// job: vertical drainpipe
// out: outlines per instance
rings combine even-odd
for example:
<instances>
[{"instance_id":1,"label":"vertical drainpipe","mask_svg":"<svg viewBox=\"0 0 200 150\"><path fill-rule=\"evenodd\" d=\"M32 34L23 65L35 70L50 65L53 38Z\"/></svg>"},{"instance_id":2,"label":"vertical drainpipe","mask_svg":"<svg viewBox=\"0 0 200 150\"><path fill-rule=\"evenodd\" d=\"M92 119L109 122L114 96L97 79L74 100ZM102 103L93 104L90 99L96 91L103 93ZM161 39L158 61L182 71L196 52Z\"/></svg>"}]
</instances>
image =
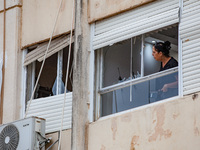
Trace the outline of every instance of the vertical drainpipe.
<instances>
[{"instance_id":1,"label":"vertical drainpipe","mask_svg":"<svg viewBox=\"0 0 200 150\"><path fill-rule=\"evenodd\" d=\"M6 41L6 34L5 36L6 32L5 33L6 29L6 0L4 0L4 18L3 33L3 58L2 73L2 83L1 92L0 107L0 124L2 124L3 120L3 108L4 92L4 84L5 68L5 50L6 44L5 39Z\"/></svg>"}]
</instances>

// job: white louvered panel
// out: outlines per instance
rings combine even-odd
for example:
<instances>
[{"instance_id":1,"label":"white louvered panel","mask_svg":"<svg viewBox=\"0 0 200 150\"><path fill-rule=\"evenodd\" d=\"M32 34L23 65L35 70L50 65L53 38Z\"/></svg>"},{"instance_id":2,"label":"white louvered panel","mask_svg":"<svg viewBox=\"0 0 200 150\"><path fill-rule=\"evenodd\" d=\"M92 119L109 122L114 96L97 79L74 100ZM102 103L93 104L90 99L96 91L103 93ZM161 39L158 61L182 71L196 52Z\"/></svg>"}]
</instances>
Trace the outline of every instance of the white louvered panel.
<instances>
[{"instance_id":1,"label":"white louvered panel","mask_svg":"<svg viewBox=\"0 0 200 150\"><path fill-rule=\"evenodd\" d=\"M200 64L200 60L196 60L198 61L194 61L189 63L183 63L184 68L188 68L192 66L199 65ZM185 73L184 71L183 74Z\"/></svg>"},{"instance_id":2,"label":"white louvered panel","mask_svg":"<svg viewBox=\"0 0 200 150\"><path fill-rule=\"evenodd\" d=\"M33 100L32 101L27 116L35 116L40 117L46 119L46 133L50 133L52 132L59 131L61 127L62 111L63 104L64 100L64 94L59 94L61 95L47 97L45 98L41 98ZM71 93L67 93L66 96L65 107L64 112L63 129L67 129L71 128L72 107L72 91Z\"/></svg>"},{"instance_id":3,"label":"white louvered panel","mask_svg":"<svg viewBox=\"0 0 200 150\"><path fill-rule=\"evenodd\" d=\"M199 49L194 49L196 50L191 53L186 54L188 55L183 55L183 59L189 59L196 56L200 55L200 53Z\"/></svg>"},{"instance_id":4,"label":"white louvered panel","mask_svg":"<svg viewBox=\"0 0 200 150\"><path fill-rule=\"evenodd\" d=\"M153 3L149 4L151 5L146 5L143 7L139 7L138 9L134 9L134 11L130 11L105 20L104 21L100 21L96 23L95 31L95 35L112 30L114 29L112 28L117 28L121 26L127 25L127 23L132 23L133 19L135 21L139 21L145 18L148 18L162 13L171 9L175 8L176 6L177 1L173 1L171 0L166 3L166 0L164 0L159 2ZM152 9L156 9L154 8L159 8L155 11L152 11ZM158 7L162 5L162 9L161 7Z\"/></svg>"},{"instance_id":5,"label":"white louvered panel","mask_svg":"<svg viewBox=\"0 0 200 150\"><path fill-rule=\"evenodd\" d=\"M187 67L182 68L184 73L191 72L194 70L196 70L200 69L200 65L195 65L197 66L192 66L185 68Z\"/></svg>"},{"instance_id":6,"label":"white louvered panel","mask_svg":"<svg viewBox=\"0 0 200 150\"><path fill-rule=\"evenodd\" d=\"M197 81L200 82L200 79L196 79L198 80L192 80L189 82L185 82L183 83L187 86L192 85L194 85Z\"/></svg>"},{"instance_id":7,"label":"white louvered panel","mask_svg":"<svg viewBox=\"0 0 200 150\"><path fill-rule=\"evenodd\" d=\"M200 33L200 31L199 26L195 26L195 27L196 28L192 27L188 29L194 29L190 31L185 33L186 34L182 33L182 36L181 36L184 42L185 41L188 39L188 38L194 40L195 35L197 37L198 37Z\"/></svg>"},{"instance_id":8,"label":"white louvered panel","mask_svg":"<svg viewBox=\"0 0 200 150\"><path fill-rule=\"evenodd\" d=\"M200 72L199 68L198 70L196 70L192 72L187 72L183 74L185 75L186 77L187 75L186 79L184 80L188 80L187 79L188 76L188 78L194 75L194 74L197 75L200 73ZM198 79L200 79L199 77Z\"/></svg>"},{"instance_id":9,"label":"white louvered panel","mask_svg":"<svg viewBox=\"0 0 200 150\"><path fill-rule=\"evenodd\" d=\"M182 16L180 26L180 36L183 43L182 46L182 62L183 82L183 94L185 95L200 91L200 48L199 50L200 44L200 1L198 0L188 0L184 2Z\"/></svg>"},{"instance_id":10,"label":"white louvered panel","mask_svg":"<svg viewBox=\"0 0 200 150\"><path fill-rule=\"evenodd\" d=\"M199 11L200 5L199 7L200 2L199 0L198 4L194 3L195 5L190 8L189 10L185 8L185 11L183 12L184 18L181 18L184 20L188 17L190 17L190 13L192 15L198 14L196 13L199 13L200 9Z\"/></svg>"},{"instance_id":11,"label":"white louvered panel","mask_svg":"<svg viewBox=\"0 0 200 150\"><path fill-rule=\"evenodd\" d=\"M184 8L188 8L192 6L192 4L199 1L200 0L184 0L184 3L183 4Z\"/></svg>"},{"instance_id":12,"label":"white louvered panel","mask_svg":"<svg viewBox=\"0 0 200 150\"><path fill-rule=\"evenodd\" d=\"M136 36L161 28L174 24L179 22L178 12L179 8L179 1L177 0L163 0L159 1L156 1L133 10L116 16L96 23L95 28L95 30L93 42L93 48L96 49L125 40L130 38Z\"/></svg>"},{"instance_id":13,"label":"white louvered panel","mask_svg":"<svg viewBox=\"0 0 200 150\"><path fill-rule=\"evenodd\" d=\"M180 28L181 32L181 33L185 31L183 30L186 30L193 27L198 26L200 25L200 20L198 16L199 15L192 17L194 16L192 16L187 19L184 20L186 21L182 20L183 21L185 22L181 22L181 24L182 24Z\"/></svg>"},{"instance_id":14,"label":"white louvered panel","mask_svg":"<svg viewBox=\"0 0 200 150\"><path fill-rule=\"evenodd\" d=\"M62 36L57 38L53 40L52 41L49 47L49 48L46 58L50 57L51 56L61 50L66 47L70 44L70 35L64 35ZM46 43L39 44L37 48L27 54L24 62L24 65L27 65L37 60L41 62L43 59L49 42L44 42ZM75 42L74 41L74 37L73 35L71 43Z\"/></svg>"},{"instance_id":15,"label":"white louvered panel","mask_svg":"<svg viewBox=\"0 0 200 150\"><path fill-rule=\"evenodd\" d=\"M194 62L198 62L196 61L200 60L200 55L197 55L195 56L184 60L183 65L184 65Z\"/></svg>"},{"instance_id":16,"label":"white louvered panel","mask_svg":"<svg viewBox=\"0 0 200 150\"><path fill-rule=\"evenodd\" d=\"M195 47L189 48L189 46L186 50L186 48L183 48L183 54L182 52L183 56L186 56L190 54L198 51L199 49L199 47ZM195 44L193 45L197 45L199 44Z\"/></svg>"},{"instance_id":17,"label":"white louvered panel","mask_svg":"<svg viewBox=\"0 0 200 150\"><path fill-rule=\"evenodd\" d=\"M184 38L189 34L195 33L193 34L197 33L194 31L197 31L198 33L199 27L200 26L193 26L189 28L186 28L183 30L184 29L180 30L181 39L182 38ZM190 34L189 36L191 36Z\"/></svg>"}]
</instances>

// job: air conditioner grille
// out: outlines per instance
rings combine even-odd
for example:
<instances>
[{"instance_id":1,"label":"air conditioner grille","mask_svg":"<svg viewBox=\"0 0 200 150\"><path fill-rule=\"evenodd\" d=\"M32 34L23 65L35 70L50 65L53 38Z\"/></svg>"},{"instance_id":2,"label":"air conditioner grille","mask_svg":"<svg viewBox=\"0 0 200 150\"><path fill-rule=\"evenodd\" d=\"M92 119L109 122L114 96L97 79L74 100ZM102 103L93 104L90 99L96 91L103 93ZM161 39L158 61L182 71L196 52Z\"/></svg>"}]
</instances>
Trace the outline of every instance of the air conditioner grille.
<instances>
[{"instance_id":1,"label":"air conditioner grille","mask_svg":"<svg viewBox=\"0 0 200 150\"><path fill-rule=\"evenodd\" d=\"M8 125L1 131L0 136L0 150L16 150L19 142L19 132L15 125L11 124L9 125Z\"/></svg>"}]
</instances>

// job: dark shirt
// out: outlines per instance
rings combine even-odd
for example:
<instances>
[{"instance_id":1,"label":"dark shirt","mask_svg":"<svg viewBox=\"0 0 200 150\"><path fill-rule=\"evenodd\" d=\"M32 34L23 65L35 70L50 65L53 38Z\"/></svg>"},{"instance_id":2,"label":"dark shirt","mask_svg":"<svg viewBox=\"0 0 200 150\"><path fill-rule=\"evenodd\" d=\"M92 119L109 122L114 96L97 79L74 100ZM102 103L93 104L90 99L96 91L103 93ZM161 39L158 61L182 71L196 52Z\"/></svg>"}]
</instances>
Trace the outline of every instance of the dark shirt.
<instances>
[{"instance_id":1,"label":"dark shirt","mask_svg":"<svg viewBox=\"0 0 200 150\"><path fill-rule=\"evenodd\" d=\"M168 75L163 76L159 78L157 78L157 90L161 90L165 84L170 83L177 81L178 74L176 71L175 73ZM162 92L161 96L158 98L159 100L167 98L178 95L178 88L171 88L166 92ZM161 64L160 71L166 70L171 68L176 67L178 66L178 62L172 57L171 58L163 68L162 66L162 62Z\"/></svg>"},{"instance_id":2,"label":"dark shirt","mask_svg":"<svg viewBox=\"0 0 200 150\"><path fill-rule=\"evenodd\" d=\"M171 58L163 68L162 65L162 61L161 64L160 71L166 70L171 68L176 67L178 66L178 62L172 57Z\"/></svg>"}]
</instances>

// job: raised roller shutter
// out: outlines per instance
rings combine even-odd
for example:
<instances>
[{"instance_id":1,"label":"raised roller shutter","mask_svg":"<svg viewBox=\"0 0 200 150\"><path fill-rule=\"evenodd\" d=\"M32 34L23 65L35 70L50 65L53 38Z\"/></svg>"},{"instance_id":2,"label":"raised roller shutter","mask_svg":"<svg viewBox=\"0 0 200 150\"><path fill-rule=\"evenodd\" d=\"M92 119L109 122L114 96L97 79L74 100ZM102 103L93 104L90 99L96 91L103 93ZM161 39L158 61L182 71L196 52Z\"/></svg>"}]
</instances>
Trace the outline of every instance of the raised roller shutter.
<instances>
[{"instance_id":1,"label":"raised roller shutter","mask_svg":"<svg viewBox=\"0 0 200 150\"><path fill-rule=\"evenodd\" d=\"M96 23L93 38L93 49L96 49L122 41L130 38L136 36L165 27L179 22L179 0L158 0L156 1L148 4L137 8L125 13L107 19Z\"/></svg>"},{"instance_id":2,"label":"raised roller shutter","mask_svg":"<svg viewBox=\"0 0 200 150\"><path fill-rule=\"evenodd\" d=\"M200 91L200 1L198 0L184 0L183 3L183 9L181 18L180 29L180 34L182 42L182 62L183 82L183 94L185 95Z\"/></svg>"},{"instance_id":3,"label":"raised roller shutter","mask_svg":"<svg viewBox=\"0 0 200 150\"><path fill-rule=\"evenodd\" d=\"M24 61L24 66L28 65L37 60L40 62L43 61L45 53L46 52L49 41L43 43L38 45L37 48L27 54ZM68 46L69 46L70 42L70 35L64 35L62 36L57 38L51 41L51 44L50 44L48 52L46 58L50 57L51 56L64 48ZM74 37L73 35L71 42L72 44L74 41Z\"/></svg>"}]
</instances>

